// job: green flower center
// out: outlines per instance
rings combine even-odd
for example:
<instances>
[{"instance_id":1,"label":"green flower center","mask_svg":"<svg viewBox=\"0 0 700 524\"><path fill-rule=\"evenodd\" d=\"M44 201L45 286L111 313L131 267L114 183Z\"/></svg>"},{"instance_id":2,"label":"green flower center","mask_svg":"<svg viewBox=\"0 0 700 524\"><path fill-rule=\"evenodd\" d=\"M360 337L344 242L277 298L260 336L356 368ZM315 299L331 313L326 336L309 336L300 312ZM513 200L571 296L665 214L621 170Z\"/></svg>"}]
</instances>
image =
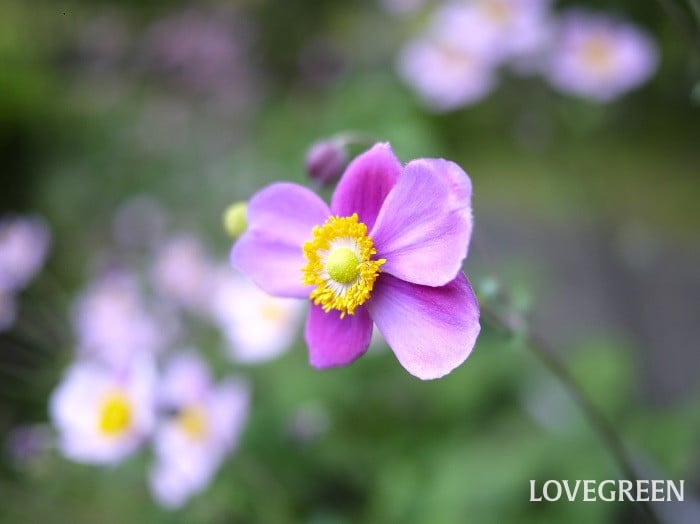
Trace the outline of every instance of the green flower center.
<instances>
[{"instance_id":1,"label":"green flower center","mask_svg":"<svg viewBox=\"0 0 700 524\"><path fill-rule=\"evenodd\" d=\"M344 247L339 247L330 252L326 261L326 269L329 276L334 280L342 284L347 284L353 282L359 276L361 267L359 260L356 255L351 249Z\"/></svg>"}]
</instances>

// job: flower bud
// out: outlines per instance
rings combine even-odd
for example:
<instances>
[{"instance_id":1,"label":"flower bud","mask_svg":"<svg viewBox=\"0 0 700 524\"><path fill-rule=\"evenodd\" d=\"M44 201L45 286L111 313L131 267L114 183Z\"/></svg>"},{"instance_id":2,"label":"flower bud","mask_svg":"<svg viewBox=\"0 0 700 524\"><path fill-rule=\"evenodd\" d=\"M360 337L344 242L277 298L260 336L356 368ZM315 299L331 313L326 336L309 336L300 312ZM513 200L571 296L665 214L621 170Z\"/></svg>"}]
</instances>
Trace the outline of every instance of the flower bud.
<instances>
[{"instance_id":1,"label":"flower bud","mask_svg":"<svg viewBox=\"0 0 700 524\"><path fill-rule=\"evenodd\" d=\"M247 227L246 212L247 214L247 202L243 201L239 201L232 204L225 210L222 218L223 226L227 234L232 238L236 238L243 234Z\"/></svg>"},{"instance_id":2,"label":"flower bud","mask_svg":"<svg viewBox=\"0 0 700 524\"><path fill-rule=\"evenodd\" d=\"M306 157L306 171L310 178L322 186L327 186L338 180L342 174L348 162L348 155L343 143L338 140L325 140L314 143L309 150Z\"/></svg>"}]
</instances>

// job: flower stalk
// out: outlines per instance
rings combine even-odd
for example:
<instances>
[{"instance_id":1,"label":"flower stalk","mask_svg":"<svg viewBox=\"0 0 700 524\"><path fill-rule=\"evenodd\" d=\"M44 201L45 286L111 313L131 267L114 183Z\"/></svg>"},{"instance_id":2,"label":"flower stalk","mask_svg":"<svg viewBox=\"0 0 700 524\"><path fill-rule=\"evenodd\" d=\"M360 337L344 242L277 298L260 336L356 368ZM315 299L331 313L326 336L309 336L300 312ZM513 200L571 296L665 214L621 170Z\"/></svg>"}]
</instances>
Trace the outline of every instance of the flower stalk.
<instances>
[{"instance_id":1,"label":"flower stalk","mask_svg":"<svg viewBox=\"0 0 700 524\"><path fill-rule=\"evenodd\" d=\"M638 477L635 466L627 451L620 435L614 426L589 397L571 372L550 346L537 334L525 329L525 323L518 315L503 314L486 301L482 301L480 308L482 318L489 324L508 335L520 338L524 344L551 373L560 381L580 410L592 429L596 432L626 479L636 484ZM661 524L661 521L650 502L639 502L641 508L651 523Z\"/></svg>"}]
</instances>

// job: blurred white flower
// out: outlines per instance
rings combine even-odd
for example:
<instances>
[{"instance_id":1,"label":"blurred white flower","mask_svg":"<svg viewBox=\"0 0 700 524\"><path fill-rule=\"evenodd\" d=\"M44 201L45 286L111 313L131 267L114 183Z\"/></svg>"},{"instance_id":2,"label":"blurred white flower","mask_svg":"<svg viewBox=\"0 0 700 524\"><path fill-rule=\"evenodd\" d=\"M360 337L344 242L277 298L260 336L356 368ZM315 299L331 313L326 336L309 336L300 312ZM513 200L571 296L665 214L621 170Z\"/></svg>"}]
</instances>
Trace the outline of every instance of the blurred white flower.
<instances>
[{"instance_id":1,"label":"blurred white flower","mask_svg":"<svg viewBox=\"0 0 700 524\"><path fill-rule=\"evenodd\" d=\"M43 265L50 245L50 234L46 223L40 217L18 217L7 217L0 220L0 292L9 293L17 292L27 285Z\"/></svg>"},{"instance_id":2,"label":"blurred white flower","mask_svg":"<svg viewBox=\"0 0 700 524\"><path fill-rule=\"evenodd\" d=\"M226 265L217 270L211 301L213 320L224 336L228 344L229 355L234 362L251 364L268 361L277 357L289 348L295 339L304 309L303 302L293 299L273 297L265 293L252 283Z\"/></svg>"},{"instance_id":3,"label":"blurred white flower","mask_svg":"<svg viewBox=\"0 0 700 524\"><path fill-rule=\"evenodd\" d=\"M156 290L179 307L198 313L202 313L208 310L208 303L211 293L213 265L200 242L194 237L186 235L181 235L172 238L159 248L151 273Z\"/></svg>"},{"instance_id":4,"label":"blurred white flower","mask_svg":"<svg viewBox=\"0 0 700 524\"><path fill-rule=\"evenodd\" d=\"M128 366L135 354L152 354L160 352L169 341L176 327L173 320L162 315L158 316L154 310L147 308L144 303L135 277L127 272L115 271L104 276L93 282L77 300L73 312L73 321L77 339L77 347L80 354L96 358L114 367Z\"/></svg>"},{"instance_id":5,"label":"blurred white flower","mask_svg":"<svg viewBox=\"0 0 700 524\"><path fill-rule=\"evenodd\" d=\"M164 373L159 391L159 406L169 415L159 426L154 438L155 463L151 469L149 477L152 492L158 502L168 508L180 508L191 496L200 492L208 485L222 461L236 446L247 417L250 398L249 389L244 383L229 379L217 385L213 384L208 370L202 359L192 353L185 353L173 358Z\"/></svg>"},{"instance_id":6,"label":"blurred white flower","mask_svg":"<svg viewBox=\"0 0 700 524\"><path fill-rule=\"evenodd\" d=\"M77 462L110 464L117 463L135 451L150 434L155 423L154 398L155 373L152 360L144 355L132 361L130 367L117 372L96 362L78 361L67 369L62 380L51 395L49 402L50 419L58 432L58 447L66 457Z\"/></svg>"},{"instance_id":7,"label":"blurred white flower","mask_svg":"<svg viewBox=\"0 0 700 524\"><path fill-rule=\"evenodd\" d=\"M646 33L631 24L602 15L578 10L572 10L563 14L559 26L556 40L557 44L553 49L544 73L552 86L564 92L599 102L608 102L645 83L655 73L658 63L658 51L655 43Z\"/></svg>"}]
</instances>

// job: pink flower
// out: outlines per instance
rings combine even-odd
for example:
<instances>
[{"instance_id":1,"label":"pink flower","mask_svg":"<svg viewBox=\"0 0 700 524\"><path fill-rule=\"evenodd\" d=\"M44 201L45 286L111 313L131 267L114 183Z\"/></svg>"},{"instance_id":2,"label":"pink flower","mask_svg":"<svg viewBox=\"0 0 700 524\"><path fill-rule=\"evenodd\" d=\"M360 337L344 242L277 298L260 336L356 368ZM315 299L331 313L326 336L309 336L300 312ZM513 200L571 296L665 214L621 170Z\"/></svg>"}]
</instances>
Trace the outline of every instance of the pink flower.
<instances>
[{"instance_id":1,"label":"pink flower","mask_svg":"<svg viewBox=\"0 0 700 524\"><path fill-rule=\"evenodd\" d=\"M165 297L179 306L197 313L204 314L208 308L210 293L211 276L214 270L214 264L209 258L204 248L196 238L186 235L180 235L171 239L158 249L152 271L152 279L157 290Z\"/></svg>"},{"instance_id":2,"label":"pink flower","mask_svg":"<svg viewBox=\"0 0 700 524\"><path fill-rule=\"evenodd\" d=\"M50 234L46 223L38 217L10 217L0 220L0 293L14 293L25 287L32 279L44 263L50 244Z\"/></svg>"},{"instance_id":3,"label":"pink flower","mask_svg":"<svg viewBox=\"0 0 700 524\"><path fill-rule=\"evenodd\" d=\"M658 53L655 43L647 34L632 25L600 15L575 10L564 14L560 22L555 46L546 66L545 74L548 80L553 86L561 91L599 102L608 102L645 83L655 72L658 62Z\"/></svg>"},{"instance_id":4,"label":"pink flower","mask_svg":"<svg viewBox=\"0 0 700 524\"><path fill-rule=\"evenodd\" d=\"M160 424L154 438L156 461L150 472L150 486L155 497L164 507L173 508L182 506L188 498L204 489L210 482L223 459L235 448L247 417L249 400L249 391L247 385L234 380L227 380L217 385L213 384L205 363L193 353L185 353L173 358L166 369L162 378L159 400L161 407L173 414Z\"/></svg>"},{"instance_id":5,"label":"pink flower","mask_svg":"<svg viewBox=\"0 0 700 524\"><path fill-rule=\"evenodd\" d=\"M73 323L77 338L78 350L81 355L97 359L113 367L120 368L128 365L135 355L146 353L155 354L161 351L167 344L172 333L175 329L174 322L164 316L160 317L144 303L135 277L127 272L115 271L104 276L93 282L77 300L73 312Z\"/></svg>"},{"instance_id":6,"label":"pink flower","mask_svg":"<svg viewBox=\"0 0 700 524\"><path fill-rule=\"evenodd\" d=\"M264 290L272 295L311 299L305 332L312 366L323 368L348 364L368 350L374 322L402 365L412 374L423 379L434 379L447 374L466 359L473 347L480 329L478 304L470 285L460 269L466 256L472 228L470 179L458 165L442 159L419 159L402 166L388 144L379 144L350 163L333 196L330 208L315 194L306 188L290 183L276 183L262 190L251 199L248 208L248 228L233 247L231 261Z\"/></svg>"},{"instance_id":7,"label":"pink flower","mask_svg":"<svg viewBox=\"0 0 700 524\"><path fill-rule=\"evenodd\" d=\"M496 84L493 67L474 49L457 45L443 37L425 36L408 43L402 50L398 59L398 72L405 82L412 87L428 108L435 112L445 112L479 102L492 92Z\"/></svg>"}]
</instances>

